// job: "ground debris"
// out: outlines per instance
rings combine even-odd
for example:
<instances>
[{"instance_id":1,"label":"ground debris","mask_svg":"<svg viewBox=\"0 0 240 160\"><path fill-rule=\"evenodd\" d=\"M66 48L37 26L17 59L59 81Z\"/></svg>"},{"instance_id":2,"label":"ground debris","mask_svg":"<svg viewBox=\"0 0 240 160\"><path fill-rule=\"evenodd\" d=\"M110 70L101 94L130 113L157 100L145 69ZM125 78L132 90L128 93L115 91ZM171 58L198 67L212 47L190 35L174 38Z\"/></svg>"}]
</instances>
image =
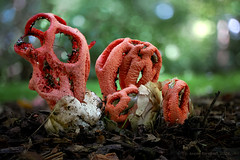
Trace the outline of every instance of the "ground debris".
<instances>
[{"instance_id":1,"label":"ground debris","mask_svg":"<svg viewBox=\"0 0 240 160\"><path fill-rule=\"evenodd\" d=\"M110 160L108 159L115 160L119 160L119 159L116 154L117 153L109 153L104 155L102 154L97 154L94 152L90 154L89 157L90 160Z\"/></svg>"},{"instance_id":2,"label":"ground debris","mask_svg":"<svg viewBox=\"0 0 240 160\"><path fill-rule=\"evenodd\" d=\"M124 129L113 127L109 130L100 130L90 133L84 132L80 132L78 136L71 136L71 134L48 135L42 125L50 113L49 111L43 111L24 109L18 106L16 102L1 104L2 110L0 114L0 159L76 159L93 159L91 160L106 159L127 159L131 160L136 159L163 159L161 160L171 159L240 159L240 94L221 94L217 98L213 95L202 97L192 97L192 101L195 107L193 115L188 118L183 125L168 125L160 119L156 124L154 131L148 132L144 129L144 126L139 126L137 132L133 132L127 128Z\"/></svg>"}]
</instances>

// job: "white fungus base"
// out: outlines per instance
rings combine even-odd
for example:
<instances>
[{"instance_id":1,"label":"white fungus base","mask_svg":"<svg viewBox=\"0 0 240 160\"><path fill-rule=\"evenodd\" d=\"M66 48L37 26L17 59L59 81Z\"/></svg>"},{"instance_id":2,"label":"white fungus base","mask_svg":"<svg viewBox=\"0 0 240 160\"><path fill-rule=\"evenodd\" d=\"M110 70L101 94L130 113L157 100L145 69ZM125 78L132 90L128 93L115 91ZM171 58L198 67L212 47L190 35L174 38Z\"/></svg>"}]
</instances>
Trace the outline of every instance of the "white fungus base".
<instances>
[{"instance_id":1,"label":"white fungus base","mask_svg":"<svg viewBox=\"0 0 240 160\"><path fill-rule=\"evenodd\" d=\"M74 97L70 96L66 96L59 100L55 106L53 111L45 125L45 129L46 129L48 133L52 133L56 134L60 132L59 131L63 132L67 132L72 131L76 133L80 133L80 128L82 128L85 130L97 124L101 118L102 112L99 107L102 102L100 98L93 92L89 91L86 91L84 102L86 103L81 103Z\"/></svg>"},{"instance_id":2,"label":"white fungus base","mask_svg":"<svg viewBox=\"0 0 240 160\"><path fill-rule=\"evenodd\" d=\"M134 131L136 131L138 126L141 125L143 125L147 131L153 129L153 126L160 111L162 100L162 94L159 88L157 83L149 82L145 85L141 85L138 89L139 89L139 92L137 96L137 109L130 114L129 114L128 118L130 122L131 126Z\"/></svg>"}]
</instances>

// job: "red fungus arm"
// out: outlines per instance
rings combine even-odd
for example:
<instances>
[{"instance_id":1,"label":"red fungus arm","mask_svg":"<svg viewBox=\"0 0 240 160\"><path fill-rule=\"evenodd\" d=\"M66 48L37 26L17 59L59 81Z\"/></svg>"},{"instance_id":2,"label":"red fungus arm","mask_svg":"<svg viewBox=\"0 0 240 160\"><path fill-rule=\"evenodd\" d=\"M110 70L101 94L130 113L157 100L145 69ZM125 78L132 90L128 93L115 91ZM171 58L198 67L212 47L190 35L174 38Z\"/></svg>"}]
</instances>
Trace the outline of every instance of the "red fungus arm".
<instances>
[{"instance_id":1,"label":"red fungus arm","mask_svg":"<svg viewBox=\"0 0 240 160\"><path fill-rule=\"evenodd\" d=\"M172 79L172 80L164 84L162 89L163 101L163 113L165 121L169 122L171 124L180 123L178 124L183 124L185 120L186 119L187 119L189 112L189 101L190 91L188 86L184 81L177 79Z\"/></svg>"},{"instance_id":2,"label":"red fungus arm","mask_svg":"<svg viewBox=\"0 0 240 160\"><path fill-rule=\"evenodd\" d=\"M142 42L138 40L132 40L129 38L124 38L122 39L118 39L109 44L109 45L103 52L99 57L96 62L95 70L99 81L100 87L104 97L117 91L116 83L118 72L119 74L119 82L122 89L127 87L131 84L135 84L138 88L141 84L145 84L149 81L157 82L160 70L161 69L162 61L160 53L156 47L151 44L147 42ZM140 74L143 76L138 80Z\"/></svg>"},{"instance_id":3,"label":"red fungus arm","mask_svg":"<svg viewBox=\"0 0 240 160\"><path fill-rule=\"evenodd\" d=\"M138 88L141 84L145 84L150 81L157 82L162 63L161 55L157 48L151 44L147 42L142 42L138 40L132 40L129 38L121 38L123 39L118 39L109 44L99 57L96 62L95 70L99 81L100 86L104 99L106 98L106 103L105 112L109 114L110 118L111 119L119 123L124 122L128 116L129 112L123 113L131 99L128 95L132 93L138 94ZM117 91L117 87L116 82L119 73L119 80L120 86L122 90ZM139 80L140 73L142 75Z\"/></svg>"},{"instance_id":4,"label":"red fungus arm","mask_svg":"<svg viewBox=\"0 0 240 160\"><path fill-rule=\"evenodd\" d=\"M90 49L95 45L96 41L93 41L88 45L89 49Z\"/></svg>"},{"instance_id":5,"label":"red fungus arm","mask_svg":"<svg viewBox=\"0 0 240 160\"><path fill-rule=\"evenodd\" d=\"M117 91L117 87L115 81L117 77L118 71L118 69L122 62L122 58L123 54L126 50L128 50L127 46L128 46L127 40L122 39L118 39L109 44L105 50L103 52L98 58L96 62L95 68L97 77L98 77L99 83L102 93L104 97Z\"/></svg>"},{"instance_id":6,"label":"red fungus arm","mask_svg":"<svg viewBox=\"0 0 240 160\"><path fill-rule=\"evenodd\" d=\"M122 65L120 66L119 75L120 87L124 88L130 84L135 84L138 88L141 84L145 84L150 81L155 82L158 80L161 67L162 61L160 53L156 47L155 47L151 44L147 42L142 42L137 40L133 40L132 45L133 48L124 56ZM139 75L141 72L141 77L138 81Z\"/></svg>"},{"instance_id":7,"label":"red fungus arm","mask_svg":"<svg viewBox=\"0 0 240 160\"><path fill-rule=\"evenodd\" d=\"M116 92L107 96L107 102L105 108L105 113L108 114L109 114L111 120L112 120L119 123L123 123L127 118L130 112L128 111L127 113L123 113L123 111L129 107L128 104L131 100L131 99L129 96L129 94L136 94L138 93L138 89L136 86L132 85L130 85L130 86L122 90Z\"/></svg>"},{"instance_id":8,"label":"red fungus arm","mask_svg":"<svg viewBox=\"0 0 240 160\"><path fill-rule=\"evenodd\" d=\"M60 100L63 96L70 95L76 97L79 101L83 102L86 86L86 82L89 74L90 68L90 58L88 45L84 36L76 29L67 26L65 21L59 17L53 14L49 13L39 13L28 20L25 27L25 32L23 37L21 37L14 47L16 53L20 55L32 64L33 69L33 73L31 79L29 83L29 88L37 91L40 96L46 100L52 109L58 100ZM53 50L54 40L55 42L55 35L58 33L62 33L71 37L72 37L72 52L69 56L68 63L61 62L57 57ZM48 29L44 32L34 28L34 23L40 19L45 19L49 21L50 25ZM39 39L41 43L41 47L35 48L29 43L24 42L23 38L30 35L35 37Z\"/></svg>"}]
</instances>

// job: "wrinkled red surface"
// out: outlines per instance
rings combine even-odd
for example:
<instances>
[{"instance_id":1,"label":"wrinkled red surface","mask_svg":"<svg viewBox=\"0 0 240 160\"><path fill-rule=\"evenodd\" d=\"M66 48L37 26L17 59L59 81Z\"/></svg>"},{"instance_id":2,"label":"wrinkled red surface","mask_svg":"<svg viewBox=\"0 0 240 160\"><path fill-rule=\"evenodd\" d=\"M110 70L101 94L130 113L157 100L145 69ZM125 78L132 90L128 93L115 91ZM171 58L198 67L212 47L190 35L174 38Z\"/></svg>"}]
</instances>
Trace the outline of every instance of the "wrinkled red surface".
<instances>
[{"instance_id":1,"label":"wrinkled red surface","mask_svg":"<svg viewBox=\"0 0 240 160\"><path fill-rule=\"evenodd\" d=\"M129 103L131 99L129 96L129 94L137 94L138 92L138 88L134 85L130 85L130 86L119 91L112 93L114 94L109 94L107 97L107 101L105 109L105 111L108 115L109 114L111 120L113 120L116 122L124 122L127 118L130 112L122 113L123 111L129 107L128 104ZM114 104L115 103L117 104Z\"/></svg>"},{"instance_id":2,"label":"wrinkled red surface","mask_svg":"<svg viewBox=\"0 0 240 160\"><path fill-rule=\"evenodd\" d=\"M145 84L150 81L157 82L159 75L162 63L161 55L157 48L151 44L147 42L142 42L138 40L133 40L129 38L121 38L123 39L118 39L109 44L108 46L99 57L96 62L95 68L99 83L104 99L106 98L106 105L105 112L109 113L110 119L111 119L117 122L124 122L129 114L120 115L128 106L128 104L131 99L128 94L133 93L138 93L138 88L141 84ZM122 90L118 91L117 90L116 80L118 79L118 73L119 75L119 83ZM117 102L115 101L119 102L115 105L113 105L113 102Z\"/></svg>"},{"instance_id":3,"label":"wrinkled red surface","mask_svg":"<svg viewBox=\"0 0 240 160\"><path fill-rule=\"evenodd\" d=\"M186 119L187 119L189 112L189 101L190 91L188 86L184 81L177 79L173 79L164 85L162 89L163 101L163 113L165 121L169 122L171 124L180 123L178 124L183 124L185 120ZM182 90L184 90L184 92L183 92ZM182 95L181 92L181 90L182 91Z\"/></svg>"},{"instance_id":4,"label":"wrinkled red surface","mask_svg":"<svg viewBox=\"0 0 240 160\"><path fill-rule=\"evenodd\" d=\"M79 30L67 26L65 21L61 18L53 14L49 13L39 13L34 16L27 21L25 28L25 33L18 41L15 45L14 48L16 52L32 64L33 70L32 76L29 84L29 88L38 92L39 95L46 100L52 109L56 103L61 98L66 95L70 95L75 97L82 102L84 98L86 86L86 82L89 74L90 68L90 61L89 48L91 48L93 44L88 46L85 38ZM72 52L67 63L62 62L59 60L54 52L53 47L55 39L55 35L58 33L62 33L72 38ZM34 28L34 23L41 19L47 19L50 23L50 27L44 32L38 29ZM41 43L41 47L35 49L32 44L23 42L23 38L28 36L33 36L39 39Z\"/></svg>"},{"instance_id":5,"label":"wrinkled red surface","mask_svg":"<svg viewBox=\"0 0 240 160\"><path fill-rule=\"evenodd\" d=\"M149 81L157 82L162 63L161 55L157 48L151 44L147 42L142 42L138 40L133 40L129 38L121 38L123 39L118 39L109 44L108 46L102 53L97 60L95 68L97 76L99 81L100 87L104 97L117 91L116 83L118 72L119 74L119 81L121 89L128 87L131 84L135 84L138 88L141 84L145 84ZM140 74L141 74L141 78L138 80Z\"/></svg>"},{"instance_id":6,"label":"wrinkled red surface","mask_svg":"<svg viewBox=\"0 0 240 160\"><path fill-rule=\"evenodd\" d=\"M25 29L25 33L14 46L16 52L32 64L33 69L33 73L29 84L29 88L38 92L40 96L46 100L52 109L58 100L67 95L73 96L82 102L85 94L86 84L90 69L90 60L89 49L95 44L95 40L88 46L85 38L79 30L69 27L63 19L51 13L39 13L28 20ZM157 82L162 64L162 59L160 53L157 48L150 43L137 40L133 40L129 38L122 38L116 40L109 44L99 57L96 62L95 68L104 100L106 100L105 112L109 114L111 119L117 122L124 122L129 114L122 112L128 108L130 100L129 94L138 94L138 88L141 84L145 84L150 81ZM174 86L171 81L165 84L162 89L163 101L163 108L165 120L171 123L178 123L183 124L189 112L189 88L185 82L174 78ZM72 47L72 53L68 55L69 58L67 63L61 62L57 57L53 49L56 34L61 33L71 37ZM41 19L47 19L50 23L50 27L44 32L34 27L35 22ZM23 38L29 36L33 36L39 39L41 43L41 47L35 49L32 44L24 42ZM116 81L119 79L121 90L117 91ZM184 94L180 93L184 88Z\"/></svg>"}]
</instances>

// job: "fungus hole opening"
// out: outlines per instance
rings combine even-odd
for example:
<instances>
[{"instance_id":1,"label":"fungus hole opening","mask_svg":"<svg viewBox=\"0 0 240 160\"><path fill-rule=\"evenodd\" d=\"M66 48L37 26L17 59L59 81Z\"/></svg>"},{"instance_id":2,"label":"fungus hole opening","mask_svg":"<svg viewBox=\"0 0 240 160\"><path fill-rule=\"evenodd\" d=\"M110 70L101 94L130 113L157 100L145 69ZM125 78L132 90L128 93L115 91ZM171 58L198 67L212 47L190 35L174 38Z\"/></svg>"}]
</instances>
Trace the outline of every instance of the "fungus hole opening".
<instances>
[{"instance_id":1,"label":"fungus hole opening","mask_svg":"<svg viewBox=\"0 0 240 160\"><path fill-rule=\"evenodd\" d=\"M179 96L178 100L178 104L179 108L182 108L183 102L184 104L185 92L185 88L183 88L178 94L178 98Z\"/></svg>"},{"instance_id":2,"label":"fungus hole opening","mask_svg":"<svg viewBox=\"0 0 240 160\"><path fill-rule=\"evenodd\" d=\"M33 36L27 36L22 39L23 42L32 44L32 45L35 49L41 47L41 43L39 39L37 37Z\"/></svg>"},{"instance_id":3,"label":"fungus hole opening","mask_svg":"<svg viewBox=\"0 0 240 160\"><path fill-rule=\"evenodd\" d=\"M65 63L69 62L73 62L73 63L77 61L77 55L76 57L77 50L73 50L73 45L72 40L73 40L72 36L69 36L62 33L59 33L55 35L55 39L53 47L54 52L60 61ZM71 60L74 59L76 60Z\"/></svg>"},{"instance_id":4,"label":"fungus hole opening","mask_svg":"<svg viewBox=\"0 0 240 160\"><path fill-rule=\"evenodd\" d=\"M143 55L142 56L141 50L139 50L138 55L141 59Z\"/></svg>"},{"instance_id":5,"label":"fungus hole opening","mask_svg":"<svg viewBox=\"0 0 240 160\"><path fill-rule=\"evenodd\" d=\"M127 52L123 52L122 55L123 59L129 52L130 51L125 51Z\"/></svg>"},{"instance_id":6,"label":"fungus hole opening","mask_svg":"<svg viewBox=\"0 0 240 160\"><path fill-rule=\"evenodd\" d=\"M48 30L48 29L50 26L50 22L46 19L42 17L39 17L32 25L31 27L33 27L44 32L47 30Z\"/></svg>"},{"instance_id":7,"label":"fungus hole opening","mask_svg":"<svg viewBox=\"0 0 240 160\"><path fill-rule=\"evenodd\" d=\"M60 78L58 77L57 76L56 81L59 83L60 82Z\"/></svg>"},{"instance_id":8,"label":"fungus hole opening","mask_svg":"<svg viewBox=\"0 0 240 160\"><path fill-rule=\"evenodd\" d=\"M69 80L70 89L73 93L74 91L74 83L72 79L72 77L70 77Z\"/></svg>"},{"instance_id":9,"label":"fungus hole opening","mask_svg":"<svg viewBox=\"0 0 240 160\"><path fill-rule=\"evenodd\" d=\"M120 84L119 81L119 74L117 74L117 77L115 79L115 84L116 90L121 90Z\"/></svg>"},{"instance_id":10,"label":"fungus hole opening","mask_svg":"<svg viewBox=\"0 0 240 160\"><path fill-rule=\"evenodd\" d=\"M117 104L118 104L120 100L120 98L117 99L112 102L112 104L115 108Z\"/></svg>"},{"instance_id":11,"label":"fungus hole opening","mask_svg":"<svg viewBox=\"0 0 240 160\"><path fill-rule=\"evenodd\" d=\"M151 56L151 60L153 64L157 63L158 62L158 58L156 53L154 52L155 53Z\"/></svg>"},{"instance_id":12,"label":"fungus hole opening","mask_svg":"<svg viewBox=\"0 0 240 160\"><path fill-rule=\"evenodd\" d=\"M131 93L127 95L132 99L128 102L128 107L123 110L119 115L119 116L128 114L130 110L131 109L132 109L134 105L137 101L137 94L135 93Z\"/></svg>"},{"instance_id":13,"label":"fungus hole opening","mask_svg":"<svg viewBox=\"0 0 240 160\"><path fill-rule=\"evenodd\" d=\"M137 80L137 84L139 82L142 77L142 73L144 71L141 71L140 73L139 71L138 79Z\"/></svg>"}]
</instances>

